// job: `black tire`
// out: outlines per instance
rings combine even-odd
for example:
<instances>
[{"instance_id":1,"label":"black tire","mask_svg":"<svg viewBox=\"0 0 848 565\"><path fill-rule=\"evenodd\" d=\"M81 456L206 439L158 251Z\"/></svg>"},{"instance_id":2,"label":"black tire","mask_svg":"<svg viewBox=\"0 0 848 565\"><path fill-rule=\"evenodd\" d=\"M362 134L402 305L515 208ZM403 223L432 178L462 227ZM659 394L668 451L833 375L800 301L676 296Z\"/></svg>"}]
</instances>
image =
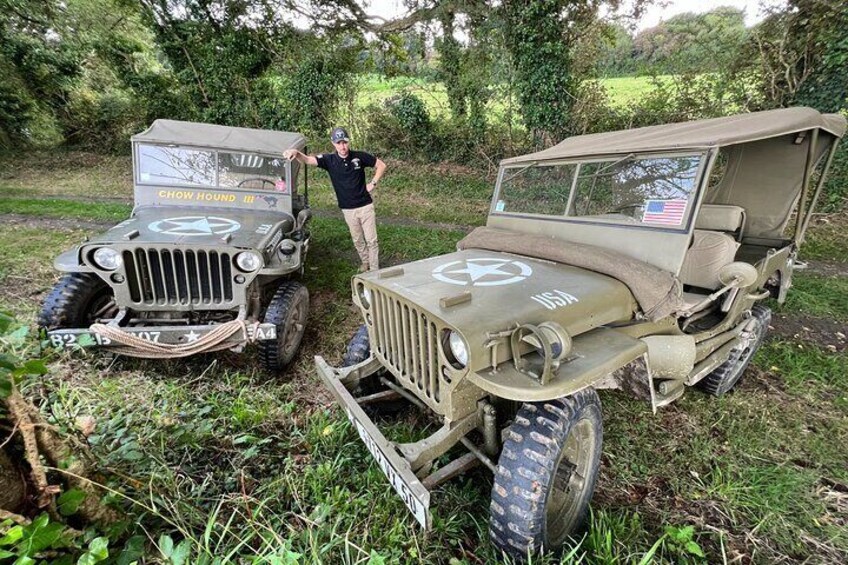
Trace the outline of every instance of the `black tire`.
<instances>
[{"instance_id":1,"label":"black tire","mask_svg":"<svg viewBox=\"0 0 848 565\"><path fill-rule=\"evenodd\" d=\"M752 307L752 315L757 323L753 331L754 335L745 348L739 349L734 349L727 361L718 367L697 383L696 386L708 393L715 396L722 396L736 386L741 380L746 369L754 355L763 342L767 333L772 314L770 309L759 304Z\"/></svg>"},{"instance_id":2,"label":"black tire","mask_svg":"<svg viewBox=\"0 0 848 565\"><path fill-rule=\"evenodd\" d=\"M263 317L263 322L276 324L277 339L258 341L259 357L262 365L268 372L277 373L286 368L296 355L304 334L309 308L309 296L307 288L298 281L284 281L279 285L268 306Z\"/></svg>"},{"instance_id":3,"label":"black tire","mask_svg":"<svg viewBox=\"0 0 848 565\"><path fill-rule=\"evenodd\" d=\"M600 400L594 389L585 389L571 396L547 402L523 403L507 433L494 481L490 511L490 539L498 549L522 561L534 553L558 551L572 533L584 524L599 470L603 430Z\"/></svg>"},{"instance_id":4,"label":"black tire","mask_svg":"<svg viewBox=\"0 0 848 565\"><path fill-rule=\"evenodd\" d=\"M370 357L370 343L367 328L363 323L356 331L349 342L342 360L342 367L352 366L364 361Z\"/></svg>"},{"instance_id":5,"label":"black tire","mask_svg":"<svg viewBox=\"0 0 848 565\"><path fill-rule=\"evenodd\" d=\"M70 273L63 276L56 284L45 300L38 321L38 326L48 330L62 328L87 328L98 320L112 318L116 315L117 310L112 289L97 275L90 273Z\"/></svg>"}]
</instances>

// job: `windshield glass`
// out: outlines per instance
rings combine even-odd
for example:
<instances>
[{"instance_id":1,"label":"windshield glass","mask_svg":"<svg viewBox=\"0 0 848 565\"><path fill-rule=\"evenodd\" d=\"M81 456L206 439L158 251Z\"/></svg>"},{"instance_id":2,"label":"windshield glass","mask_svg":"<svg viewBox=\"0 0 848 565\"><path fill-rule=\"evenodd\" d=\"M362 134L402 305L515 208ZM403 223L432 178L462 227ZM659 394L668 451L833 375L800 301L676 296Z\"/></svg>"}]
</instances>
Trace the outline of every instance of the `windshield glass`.
<instances>
[{"instance_id":1,"label":"windshield glass","mask_svg":"<svg viewBox=\"0 0 848 565\"><path fill-rule=\"evenodd\" d=\"M255 189L286 191L284 159L247 153L219 152L212 150L201 150L182 147L149 145L139 144L138 149L138 183L143 184Z\"/></svg>"},{"instance_id":2,"label":"windshield glass","mask_svg":"<svg viewBox=\"0 0 848 565\"><path fill-rule=\"evenodd\" d=\"M493 210L500 213L535 214L623 224L656 227L676 227L684 225L694 201L698 172L703 155L637 157L632 154L614 159L565 164L520 166L507 168L504 172L498 199Z\"/></svg>"}]
</instances>

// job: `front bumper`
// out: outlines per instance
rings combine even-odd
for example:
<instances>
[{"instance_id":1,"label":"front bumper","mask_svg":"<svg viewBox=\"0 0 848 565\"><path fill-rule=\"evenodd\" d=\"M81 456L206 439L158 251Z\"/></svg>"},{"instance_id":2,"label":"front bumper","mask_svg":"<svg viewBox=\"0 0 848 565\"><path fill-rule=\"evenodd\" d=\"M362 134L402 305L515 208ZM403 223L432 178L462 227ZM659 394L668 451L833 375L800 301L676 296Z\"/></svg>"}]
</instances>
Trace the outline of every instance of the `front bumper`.
<instances>
[{"instance_id":1,"label":"front bumper","mask_svg":"<svg viewBox=\"0 0 848 565\"><path fill-rule=\"evenodd\" d=\"M315 356L315 362L319 376L341 406L367 448L395 490L418 522L426 531L431 526L430 503L430 494L412 470L410 463L396 450L396 445L385 437L363 410L345 385L345 381L354 384L361 378L379 368L380 364L371 358L357 365L340 369L333 368L320 356Z\"/></svg>"},{"instance_id":2,"label":"front bumper","mask_svg":"<svg viewBox=\"0 0 848 565\"><path fill-rule=\"evenodd\" d=\"M195 325L193 326L169 326L135 327L121 328L122 331L154 344L166 344L173 345L190 344L197 341L202 337L217 327L216 325ZM51 345L58 348L98 347L118 347L122 345L103 335L93 332L85 327L80 329L55 329L47 332L47 337ZM263 323L246 326L248 337L247 341L241 332L234 333L222 343L235 348L249 341L262 340L274 340L277 336L277 329L274 324Z\"/></svg>"}]
</instances>

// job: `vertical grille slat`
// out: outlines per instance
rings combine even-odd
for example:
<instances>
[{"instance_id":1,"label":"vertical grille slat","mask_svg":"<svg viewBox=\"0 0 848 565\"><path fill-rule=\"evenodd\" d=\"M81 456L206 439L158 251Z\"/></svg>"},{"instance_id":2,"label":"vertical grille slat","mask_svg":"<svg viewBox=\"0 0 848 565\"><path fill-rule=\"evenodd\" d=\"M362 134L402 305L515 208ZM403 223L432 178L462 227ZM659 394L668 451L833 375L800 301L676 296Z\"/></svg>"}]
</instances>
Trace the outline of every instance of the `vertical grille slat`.
<instances>
[{"instance_id":1,"label":"vertical grille slat","mask_svg":"<svg viewBox=\"0 0 848 565\"><path fill-rule=\"evenodd\" d=\"M423 330L422 314L416 312L415 318L417 331L416 330L417 340L416 349L419 353L418 356L418 362L416 368L421 387L427 396L431 397L431 390L429 386L427 374L427 365L425 358L427 351L425 336L427 336Z\"/></svg>"},{"instance_id":2,"label":"vertical grille slat","mask_svg":"<svg viewBox=\"0 0 848 565\"><path fill-rule=\"evenodd\" d=\"M130 301L139 306L188 305L228 305L234 301L233 275L231 263L231 254L220 252L216 250L179 250L148 248L127 249L122 254L125 264Z\"/></svg>"},{"instance_id":3,"label":"vertical grille slat","mask_svg":"<svg viewBox=\"0 0 848 565\"><path fill-rule=\"evenodd\" d=\"M382 294L376 293L375 296L379 301L379 306L377 310L376 318L379 318L380 330L380 341L381 349L384 353L388 348L388 341L387 320L385 316L385 301Z\"/></svg>"},{"instance_id":4,"label":"vertical grille slat","mask_svg":"<svg viewBox=\"0 0 848 565\"><path fill-rule=\"evenodd\" d=\"M433 396L436 401L440 401L440 395L438 375L438 353L436 339L437 341L437 332L434 324L428 322L427 327L427 332L429 368L429 378L430 388L433 392Z\"/></svg>"}]
</instances>

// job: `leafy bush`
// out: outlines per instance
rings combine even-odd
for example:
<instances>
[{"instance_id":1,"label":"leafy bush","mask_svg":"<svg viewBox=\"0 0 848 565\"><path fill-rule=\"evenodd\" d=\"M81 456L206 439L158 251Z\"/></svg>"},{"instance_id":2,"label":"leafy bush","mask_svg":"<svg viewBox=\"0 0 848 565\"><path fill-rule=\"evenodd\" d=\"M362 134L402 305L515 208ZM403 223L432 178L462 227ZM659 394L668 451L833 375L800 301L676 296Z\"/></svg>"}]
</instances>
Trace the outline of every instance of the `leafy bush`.
<instances>
[{"instance_id":1,"label":"leafy bush","mask_svg":"<svg viewBox=\"0 0 848 565\"><path fill-rule=\"evenodd\" d=\"M143 107L125 90L109 89L104 92L98 92L88 87L82 87L72 90L66 111L62 115L61 122L67 143L106 152L126 151L129 147L129 137L145 127L145 115Z\"/></svg>"},{"instance_id":2,"label":"leafy bush","mask_svg":"<svg viewBox=\"0 0 848 565\"><path fill-rule=\"evenodd\" d=\"M388 99L382 104L370 104L364 113L367 118L363 143L370 150L385 155L423 160L429 160L435 158L433 151L435 145L434 125L423 101L418 97L409 93L404 93L399 96Z\"/></svg>"}]
</instances>

